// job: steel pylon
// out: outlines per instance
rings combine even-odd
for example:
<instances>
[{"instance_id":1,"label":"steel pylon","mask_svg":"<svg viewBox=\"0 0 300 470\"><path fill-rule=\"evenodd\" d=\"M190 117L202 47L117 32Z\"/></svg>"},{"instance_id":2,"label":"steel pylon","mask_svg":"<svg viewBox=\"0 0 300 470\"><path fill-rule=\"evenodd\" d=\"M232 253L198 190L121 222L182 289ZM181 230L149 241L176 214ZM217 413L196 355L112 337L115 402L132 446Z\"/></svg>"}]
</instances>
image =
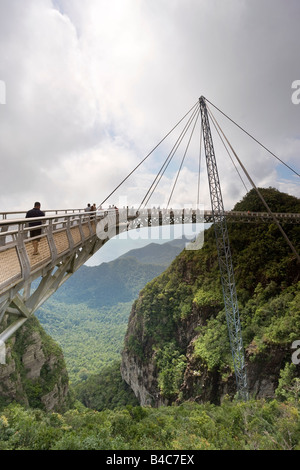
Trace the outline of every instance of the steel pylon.
<instances>
[{"instance_id":1,"label":"steel pylon","mask_svg":"<svg viewBox=\"0 0 300 470\"><path fill-rule=\"evenodd\" d=\"M205 99L203 96L199 100L201 113L203 138L204 143L208 178L213 219L218 256L224 302L230 343L233 360L236 379L238 397L246 401L248 397L247 381L241 328L235 282L225 213L218 171Z\"/></svg>"}]
</instances>

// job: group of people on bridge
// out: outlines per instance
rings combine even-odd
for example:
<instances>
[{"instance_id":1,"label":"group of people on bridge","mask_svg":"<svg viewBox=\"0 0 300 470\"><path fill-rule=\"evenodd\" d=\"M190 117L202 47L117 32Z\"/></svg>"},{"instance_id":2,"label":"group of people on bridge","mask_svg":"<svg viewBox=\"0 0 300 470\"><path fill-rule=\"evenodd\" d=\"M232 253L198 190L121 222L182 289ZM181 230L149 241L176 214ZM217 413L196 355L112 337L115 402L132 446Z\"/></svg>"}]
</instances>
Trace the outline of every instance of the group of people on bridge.
<instances>
[{"instance_id":1,"label":"group of people on bridge","mask_svg":"<svg viewBox=\"0 0 300 470\"><path fill-rule=\"evenodd\" d=\"M90 203L88 203L86 209L85 207L85 212L95 212L97 210L96 205L96 203L93 203L92 207Z\"/></svg>"}]
</instances>

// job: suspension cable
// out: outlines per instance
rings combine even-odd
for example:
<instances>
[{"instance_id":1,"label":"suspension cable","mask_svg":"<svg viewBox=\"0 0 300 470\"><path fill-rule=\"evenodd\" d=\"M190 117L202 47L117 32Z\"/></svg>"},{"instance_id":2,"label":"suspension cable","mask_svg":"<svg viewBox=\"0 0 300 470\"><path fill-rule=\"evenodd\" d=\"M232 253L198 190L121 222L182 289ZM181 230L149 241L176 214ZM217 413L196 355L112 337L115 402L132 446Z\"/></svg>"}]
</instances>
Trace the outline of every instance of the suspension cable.
<instances>
[{"instance_id":1,"label":"suspension cable","mask_svg":"<svg viewBox=\"0 0 300 470\"><path fill-rule=\"evenodd\" d=\"M198 182L197 199L197 208L199 208L200 194L200 179L201 167L201 163L202 139L202 121L201 119L200 126L200 137L199 154L199 159L198 176Z\"/></svg>"},{"instance_id":2,"label":"suspension cable","mask_svg":"<svg viewBox=\"0 0 300 470\"><path fill-rule=\"evenodd\" d=\"M98 208L99 209L116 191L139 167L145 162L148 158L159 146L175 129L185 118L194 108L198 106L198 102L196 102L192 107L178 122L161 140L144 158L114 189L101 203Z\"/></svg>"},{"instance_id":3,"label":"suspension cable","mask_svg":"<svg viewBox=\"0 0 300 470\"><path fill-rule=\"evenodd\" d=\"M198 113L196 117L192 131L188 142L182 159L181 164L178 170L176 178L171 192L166 208L168 209L173 193L178 180L179 175L181 171L182 167L183 164L189 147L192 137L194 133L195 127L197 123L200 113L200 107L199 105Z\"/></svg>"},{"instance_id":4,"label":"suspension cable","mask_svg":"<svg viewBox=\"0 0 300 470\"><path fill-rule=\"evenodd\" d=\"M286 234L282 228L276 217L271 210L268 205L263 196L259 190L256 186L246 169L237 155L218 123L217 124L220 130L232 151L235 157L239 163L244 172L252 186L255 190L266 208L268 212L273 219L283 236L293 252L296 256L299 264L300 262L300 257L298 253Z\"/></svg>"},{"instance_id":5,"label":"suspension cable","mask_svg":"<svg viewBox=\"0 0 300 470\"><path fill-rule=\"evenodd\" d=\"M205 100L209 103L216 109L220 112L228 119L233 123L257 143L274 157L288 168L298 176L300 177L300 175L292 168L277 156L270 150L266 147L249 133L238 124L221 110L207 99L205 97Z\"/></svg>"},{"instance_id":6,"label":"suspension cable","mask_svg":"<svg viewBox=\"0 0 300 470\"><path fill-rule=\"evenodd\" d=\"M140 205L138 211L144 203L144 207L147 205L155 190L166 170L173 158L184 137L194 118L199 108L196 108L193 112L185 126L174 145L171 151L162 166L159 172L156 176L153 182L147 192Z\"/></svg>"},{"instance_id":7,"label":"suspension cable","mask_svg":"<svg viewBox=\"0 0 300 470\"><path fill-rule=\"evenodd\" d=\"M225 149L231 160L244 187L246 191L246 193L248 192L248 188L247 188L243 179L230 153L216 125L216 120L208 106L207 105L207 109L210 116L212 120L214 126L223 144Z\"/></svg>"}]
</instances>

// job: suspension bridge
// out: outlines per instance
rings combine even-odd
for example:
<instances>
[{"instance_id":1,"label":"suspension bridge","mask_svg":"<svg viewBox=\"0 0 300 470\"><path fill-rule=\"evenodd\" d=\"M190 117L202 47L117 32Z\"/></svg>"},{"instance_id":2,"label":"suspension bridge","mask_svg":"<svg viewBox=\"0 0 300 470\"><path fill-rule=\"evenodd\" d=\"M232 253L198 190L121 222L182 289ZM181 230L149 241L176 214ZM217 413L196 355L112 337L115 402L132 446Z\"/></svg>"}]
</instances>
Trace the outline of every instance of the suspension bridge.
<instances>
[{"instance_id":1,"label":"suspension bridge","mask_svg":"<svg viewBox=\"0 0 300 470\"><path fill-rule=\"evenodd\" d=\"M183 130L139 206L118 208L105 207L106 200L150 157L152 151L135 167L105 199L95 212L87 212L83 209L45 210L44 216L30 219L26 218L26 212L0 212L0 363L5 364L5 343L37 310L40 306L92 256L116 235L133 230L165 226L211 223L215 229L215 233L225 308L238 392L244 400L247 396L247 380L234 276L227 227L227 223L264 224L275 223L288 244L295 258L300 261L299 255L282 228L285 224L300 224L300 213L273 213L213 116L210 117L219 129L218 133L228 145L248 180L259 196L265 208L264 212L253 212L225 211L210 125L206 98L201 97L197 103L184 117L179 123L187 120ZM200 143L204 145L211 203L211 210L199 210L199 183L195 207L171 209L170 203L190 142L190 137L172 188L169 200L165 207L159 208L147 207L150 199L179 146L183 136L192 127L192 136L199 116L201 116ZM40 233L36 236L32 229L32 224L39 224ZM38 240L38 253L34 253L34 244ZM168 135L178 126L176 125Z\"/></svg>"}]
</instances>

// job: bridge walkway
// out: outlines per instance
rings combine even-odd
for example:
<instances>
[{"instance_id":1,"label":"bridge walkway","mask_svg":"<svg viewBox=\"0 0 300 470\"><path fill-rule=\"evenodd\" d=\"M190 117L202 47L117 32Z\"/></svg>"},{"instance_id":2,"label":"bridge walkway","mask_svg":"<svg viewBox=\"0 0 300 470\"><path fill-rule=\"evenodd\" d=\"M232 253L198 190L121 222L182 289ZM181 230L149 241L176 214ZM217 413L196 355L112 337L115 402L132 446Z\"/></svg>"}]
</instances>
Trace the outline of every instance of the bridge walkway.
<instances>
[{"instance_id":1,"label":"bridge walkway","mask_svg":"<svg viewBox=\"0 0 300 470\"><path fill-rule=\"evenodd\" d=\"M90 214L82 210L71 209L67 210L45 211L45 217L30 219L30 222L37 221L42 221L42 233L37 237L31 237L29 222L25 217L25 213L0 213L0 329L6 328L0 334L0 347L69 277L109 240L119 233L145 227L153 227L165 225L208 223L213 223L213 212L190 209L144 209L138 212L134 209L125 208L119 210L113 209L99 210ZM269 213L255 212L235 212L231 211L224 214L228 222L257 223L272 223L272 218ZM300 214L273 214L282 223L300 223ZM39 239L38 255L33 254L33 240ZM37 288L33 291L32 282L39 279ZM13 316L12 321L7 321L9 316ZM16 219L16 215L24 216Z\"/></svg>"}]
</instances>

